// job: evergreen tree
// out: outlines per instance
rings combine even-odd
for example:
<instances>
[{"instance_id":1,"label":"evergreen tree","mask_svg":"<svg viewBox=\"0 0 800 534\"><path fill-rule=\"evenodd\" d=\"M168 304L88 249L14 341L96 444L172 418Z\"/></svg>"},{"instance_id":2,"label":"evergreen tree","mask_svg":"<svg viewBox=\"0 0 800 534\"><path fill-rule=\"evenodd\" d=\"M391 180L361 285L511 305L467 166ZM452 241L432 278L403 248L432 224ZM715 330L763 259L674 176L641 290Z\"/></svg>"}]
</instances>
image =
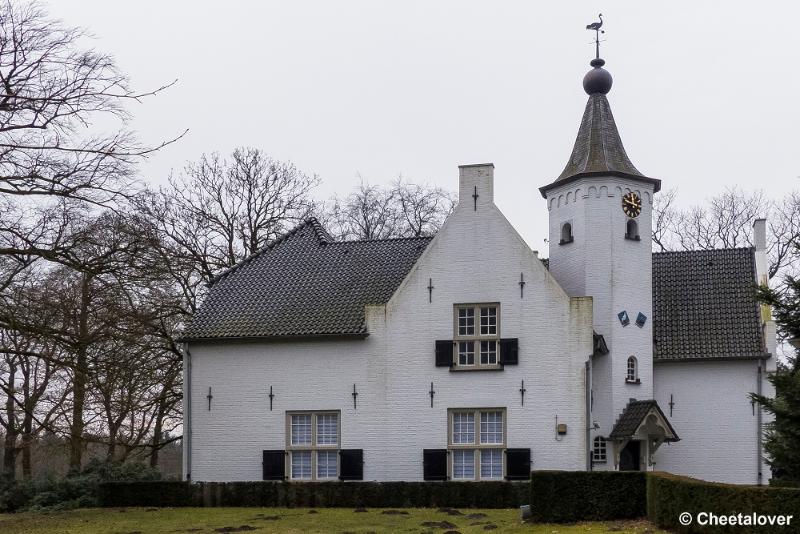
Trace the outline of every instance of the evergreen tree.
<instances>
[{"instance_id":1,"label":"evergreen tree","mask_svg":"<svg viewBox=\"0 0 800 534\"><path fill-rule=\"evenodd\" d=\"M794 350L785 363L778 362L777 371L768 378L775 388L775 398L751 394L752 399L768 412L774 415L774 422L769 423L766 428L764 445L768 460L778 478L800 482L800 280L788 276L785 288L779 292L767 287L759 287L757 296L762 302L771 306L780 336L791 344Z\"/></svg>"}]
</instances>

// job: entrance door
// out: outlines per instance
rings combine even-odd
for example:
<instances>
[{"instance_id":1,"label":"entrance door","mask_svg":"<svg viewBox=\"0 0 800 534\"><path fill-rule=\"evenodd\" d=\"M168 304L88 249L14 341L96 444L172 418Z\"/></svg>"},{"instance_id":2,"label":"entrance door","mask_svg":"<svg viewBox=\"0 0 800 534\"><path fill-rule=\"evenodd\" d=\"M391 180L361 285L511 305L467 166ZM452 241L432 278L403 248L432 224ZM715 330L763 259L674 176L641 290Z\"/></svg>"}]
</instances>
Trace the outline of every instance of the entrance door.
<instances>
[{"instance_id":1,"label":"entrance door","mask_svg":"<svg viewBox=\"0 0 800 534\"><path fill-rule=\"evenodd\" d=\"M619 471L640 471L640 441L629 441L620 454L620 458Z\"/></svg>"}]
</instances>

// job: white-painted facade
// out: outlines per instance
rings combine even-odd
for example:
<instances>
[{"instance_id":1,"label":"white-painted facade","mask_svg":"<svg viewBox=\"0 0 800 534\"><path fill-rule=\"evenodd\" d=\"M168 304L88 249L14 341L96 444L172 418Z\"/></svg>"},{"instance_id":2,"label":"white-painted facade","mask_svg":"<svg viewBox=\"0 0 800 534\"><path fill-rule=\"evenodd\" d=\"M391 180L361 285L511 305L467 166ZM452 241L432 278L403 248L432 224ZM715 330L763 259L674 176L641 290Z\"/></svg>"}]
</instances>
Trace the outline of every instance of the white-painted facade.
<instances>
[{"instance_id":1,"label":"white-painted facade","mask_svg":"<svg viewBox=\"0 0 800 534\"><path fill-rule=\"evenodd\" d=\"M592 359L592 437L607 437L630 399L655 399L682 441L663 444L652 455L650 442L642 441L641 469L661 470L708 480L744 484L766 483L772 475L760 449L760 435L769 417L750 401L750 392L774 393L766 374L775 370L775 359L732 361L689 361L654 363L652 321L652 261L651 236L653 191L652 185L624 177L594 177L580 179L547 191L547 203L550 214L550 271L570 295L592 295L595 330L603 333L610 354ZM632 190L643 200L641 213L636 219L640 241L626 236L628 218L620 208L622 196ZM764 221L758 220L754 229L756 240L756 282L766 283L766 245ZM775 355L775 325L766 309L761 311L767 353ZM638 364L638 381L632 384L626 380L626 363L634 355ZM606 470L619 468L610 442L607 462L594 464L593 469ZM572 237L570 243L562 240L564 224L571 225ZM643 327L634 326L639 312L648 318ZM624 326L617 315L626 311L631 323Z\"/></svg>"},{"instance_id":2,"label":"white-painted facade","mask_svg":"<svg viewBox=\"0 0 800 534\"><path fill-rule=\"evenodd\" d=\"M594 396L592 419L600 426L592 431L596 435L607 436L630 399L651 399L653 394L652 299L652 272L651 229L653 186L628 179L615 177L581 179L547 191L547 202L549 213L550 271L570 295L592 295L594 308L594 329L603 335L610 353L593 360L593 390ZM622 195L634 191L642 201L642 212L636 219L639 240L626 238L628 218L621 208ZM637 359L639 383L625 383L627 360L632 356ZM564 224L571 224L573 238L571 242L561 243L561 234ZM627 311L630 322L626 327L622 325L616 314ZM643 327L634 325L639 312L646 317Z\"/></svg>"},{"instance_id":3,"label":"white-painted facade","mask_svg":"<svg viewBox=\"0 0 800 534\"><path fill-rule=\"evenodd\" d=\"M535 469L585 470L587 461L585 391L585 364L592 351L592 298L568 296L493 203L493 165L461 167L460 176L461 201L387 304L367 308L368 335L364 340L287 342L190 343L191 377L187 394L191 424L187 460L193 481L261 480L262 475L261 450L286 447L286 412L302 410L335 410L341 413L341 447L364 449L364 480L423 480L423 450L448 448L448 410L462 408L502 408L506 415L506 447L531 449ZM499 303L501 337L519 339L519 364L496 370L454 370L434 365L434 340L453 338L454 304ZM567 424L566 435L556 434L556 423ZM214 391L210 410L207 398L209 387ZM275 396L270 410L270 385ZM353 386L359 394L354 408ZM431 281L436 288L429 294L428 286ZM521 297L520 278L525 281ZM524 380L524 401L520 391ZM477 187L478 199L471 198Z\"/></svg>"},{"instance_id":4,"label":"white-painted facade","mask_svg":"<svg viewBox=\"0 0 800 534\"><path fill-rule=\"evenodd\" d=\"M652 365L652 257L650 241L653 185L618 177L590 177L548 191L547 204L550 214L550 272L495 206L493 197L494 168L491 164L460 167L459 204L387 303L366 308L367 337L345 340L191 342L185 360L184 412L187 419L184 453L185 471L195 481L261 480L263 450L286 448L288 411L335 411L340 413L340 448L363 449L365 481L423 480L423 450L448 448L448 410L464 408L498 408L505 411L505 447L531 449L532 469L614 469L618 465L610 443L606 463L588 465L593 437L608 435L630 398L656 400L682 441L662 445L652 456L646 443L640 467L735 483L767 482L770 470L758 462L758 411L746 396L760 387L769 392L764 372L774 369L773 361L688 362ZM518 338L520 363L495 370L460 370L434 366L434 341L454 337L454 304L499 303L500 338ZM644 202L637 220L640 240L625 239L627 217L620 208L621 194L634 190ZM610 353L593 357L593 331L603 333ZM627 357L638 358L638 383L626 382ZM774 323L765 321L767 349L774 354ZM562 226L570 222L574 241L560 245ZM616 314L626 309L631 322L623 327ZM648 318L641 328L634 323L639 312ZM757 256L757 266L763 274L765 259ZM566 424L566 433L558 434L556 424Z\"/></svg>"}]
</instances>

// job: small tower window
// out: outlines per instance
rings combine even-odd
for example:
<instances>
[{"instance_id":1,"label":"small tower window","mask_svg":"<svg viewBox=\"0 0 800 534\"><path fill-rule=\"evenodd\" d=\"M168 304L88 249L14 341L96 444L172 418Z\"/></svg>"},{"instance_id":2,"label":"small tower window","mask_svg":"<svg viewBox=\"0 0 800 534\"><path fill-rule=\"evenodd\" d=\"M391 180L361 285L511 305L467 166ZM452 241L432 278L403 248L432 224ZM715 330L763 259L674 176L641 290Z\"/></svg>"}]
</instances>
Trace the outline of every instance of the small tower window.
<instances>
[{"instance_id":1,"label":"small tower window","mask_svg":"<svg viewBox=\"0 0 800 534\"><path fill-rule=\"evenodd\" d=\"M594 463L606 463L607 459L607 455L606 438L599 436L595 437L593 442L592 461Z\"/></svg>"},{"instance_id":2,"label":"small tower window","mask_svg":"<svg viewBox=\"0 0 800 534\"><path fill-rule=\"evenodd\" d=\"M628 219L626 225L626 229L625 238L632 240L640 240L638 229L638 225L635 219Z\"/></svg>"},{"instance_id":3,"label":"small tower window","mask_svg":"<svg viewBox=\"0 0 800 534\"><path fill-rule=\"evenodd\" d=\"M638 364L637 360L634 356L630 356L627 361L626 383L635 384L639 384L640 382L638 375Z\"/></svg>"},{"instance_id":4,"label":"small tower window","mask_svg":"<svg viewBox=\"0 0 800 534\"><path fill-rule=\"evenodd\" d=\"M572 227L570 223L567 222L562 225L561 230L561 238L559 244L561 245L569 243L573 241Z\"/></svg>"}]
</instances>

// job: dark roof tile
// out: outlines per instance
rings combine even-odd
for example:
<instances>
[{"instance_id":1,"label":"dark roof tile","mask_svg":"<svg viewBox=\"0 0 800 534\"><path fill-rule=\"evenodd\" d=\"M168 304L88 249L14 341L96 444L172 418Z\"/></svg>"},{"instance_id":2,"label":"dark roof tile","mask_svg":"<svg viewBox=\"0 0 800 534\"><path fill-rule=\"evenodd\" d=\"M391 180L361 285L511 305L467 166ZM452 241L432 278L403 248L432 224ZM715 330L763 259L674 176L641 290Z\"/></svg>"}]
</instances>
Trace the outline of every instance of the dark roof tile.
<instances>
[{"instance_id":1,"label":"dark roof tile","mask_svg":"<svg viewBox=\"0 0 800 534\"><path fill-rule=\"evenodd\" d=\"M653 317L654 361L697 359L736 359L765 357L765 346L760 324L759 306L755 298L755 262L753 249L747 248L653 253Z\"/></svg>"},{"instance_id":2,"label":"dark roof tile","mask_svg":"<svg viewBox=\"0 0 800 534\"><path fill-rule=\"evenodd\" d=\"M656 410L669 427L668 430L673 434L664 441L679 441L679 438L675 432L669 421L660 408L655 400L639 400L631 399L626 407L621 414L608 437L613 440L622 440L631 438L637 431L644 420L651 410Z\"/></svg>"},{"instance_id":3,"label":"dark roof tile","mask_svg":"<svg viewBox=\"0 0 800 534\"><path fill-rule=\"evenodd\" d=\"M312 219L293 230L266 249L248 258L217 277L207 298L184 333L184 340L224 338L295 337L366 334L365 305L386 303L429 242L431 238L412 238L334 242L317 221Z\"/></svg>"}]
</instances>

